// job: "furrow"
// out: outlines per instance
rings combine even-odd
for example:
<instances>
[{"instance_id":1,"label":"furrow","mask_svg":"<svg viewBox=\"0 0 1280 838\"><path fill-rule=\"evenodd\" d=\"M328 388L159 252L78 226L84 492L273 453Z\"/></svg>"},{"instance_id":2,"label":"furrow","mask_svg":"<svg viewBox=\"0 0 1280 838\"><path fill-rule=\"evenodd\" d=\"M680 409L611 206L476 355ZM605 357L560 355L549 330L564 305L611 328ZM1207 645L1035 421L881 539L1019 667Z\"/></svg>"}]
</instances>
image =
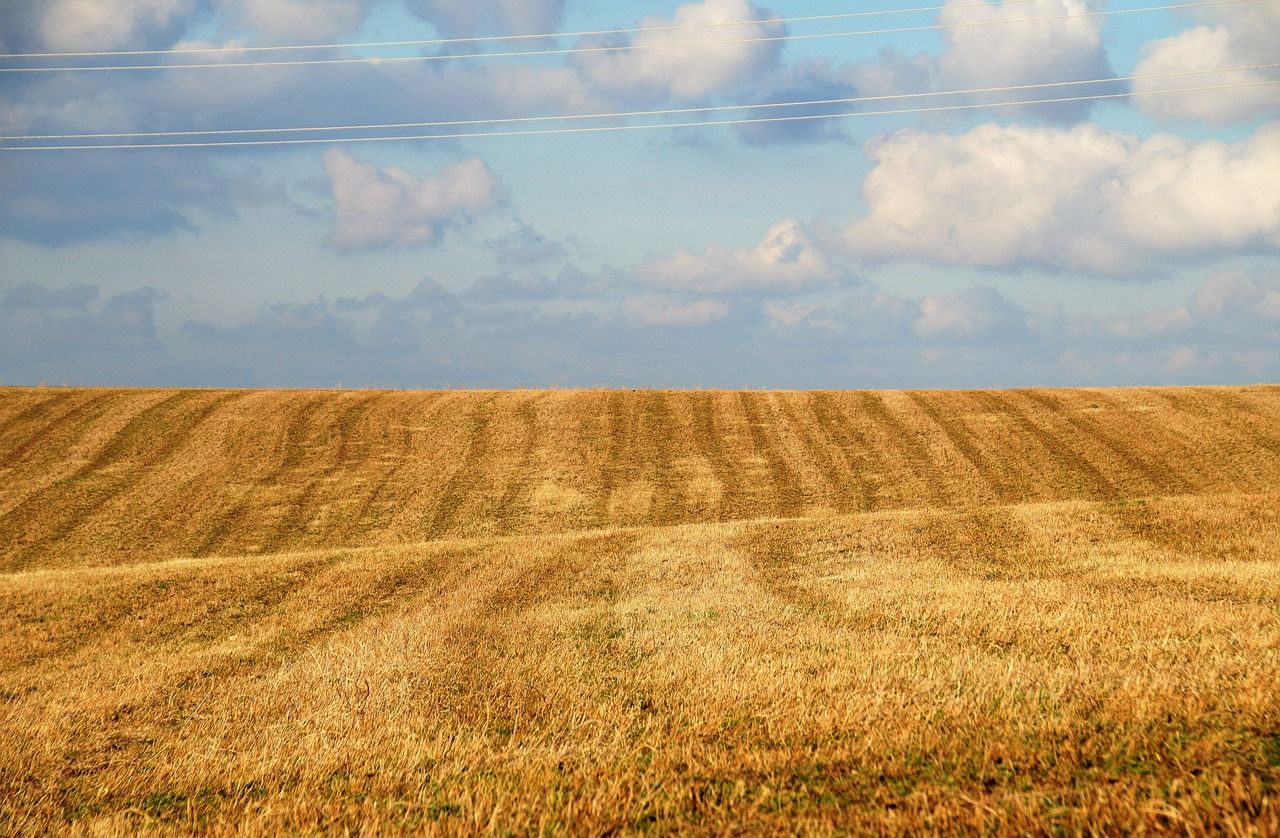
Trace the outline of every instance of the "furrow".
<instances>
[{"instance_id":1,"label":"furrow","mask_svg":"<svg viewBox=\"0 0 1280 838\"><path fill-rule=\"evenodd\" d=\"M877 461L874 468L868 468L868 460L877 460L877 454L863 435L854 428L840 406L830 393L818 392L810 396L809 407L819 430L836 448L844 462L845 468L856 490L857 496L856 508L860 511L870 511L876 507L875 486L866 478L867 471L883 471L883 464Z\"/></svg>"},{"instance_id":2,"label":"furrow","mask_svg":"<svg viewBox=\"0 0 1280 838\"><path fill-rule=\"evenodd\" d=\"M399 444L394 447L395 456L390 459L392 466L385 463L378 470L378 477L372 488L362 502L353 522L350 543L358 543L364 537L374 532L385 519L378 514L389 503L388 496L403 472L414 464L414 429L406 423L397 436ZM423 395L413 401L427 409L428 416L435 418L443 401L443 393L436 392ZM410 420L406 415L405 422Z\"/></svg>"},{"instance_id":3,"label":"furrow","mask_svg":"<svg viewBox=\"0 0 1280 838\"><path fill-rule=\"evenodd\" d=\"M720 490L717 518L722 521L740 517L744 514L742 509L743 493L739 469L735 460L726 449L724 442L725 431L717 425L717 410L718 394L712 393L694 394L691 411L695 444L699 452L709 463Z\"/></svg>"},{"instance_id":4,"label":"furrow","mask_svg":"<svg viewBox=\"0 0 1280 838\"><path fill-rule=\"evenodd\" d=\"M641 436L644 452L643 457L655 472L652 504L647 519L655 524L667 524L683 519L684 508L673 463L675 439L675 428L666 394L657 391L644 394L641 406Z\"/></svg>"},{"instance_id":5,"label":"furrow","mask_svg":"<svg viewBox=\"0 0 1280 838\"><path fill-rule=\"evenodd\" d=\"M909 392L908 397L943 433L951 445L973 468L984 486L1001 502L1013 501L1019 495L1009 487L1007 472L1003 471L980 450L970 430L961 421L950 416L921 392Z\"/></svg>"},{"instance_id":6,"label":"furrow","mask_svg":"<svg viewBox=\"0 0 1280 838\"><path fill-rule=\"evenodd\" d=\"M15 435L26 425L45 419L47 424L47 413L62 403L75 400L75 392L69 391L53 395L39 397L26 407L7 417L0 426L0 451L8 452L11 448L10 437Z\"/></svg>"},{"instance_id":7,"label":"furrow","mask_svg":"<svg viewBox=\"0 0 1280 838\"><path fill-rule=\"evenodd\" d=\"M837 455L828 441L819 440L818 435L811 430L812 424L801 416L796 403L803 395L787 393L779 396L776 401L780 408L782 423L800 441L804 456L814 467L820 476L823 484L821 491L828 506L838 512L850 511L847 488L850 480L848 469L842 469ZM862 507L859 501L853 509Z\"/></svg>"},{"instance_id":8,"label":"furrow","mask_svg":"<svg viewBox=\"0 0 1280 838\"><path fill-rule=\"evenodd\" d=\"M624 394L620 391L609 391L606 397L605 420L606 425L605 458L600 468L600 477L595 518L602 525L606 525L611 520L610 507L613 496L619 485L619 476L630 464L623 464L622 458L627 444L627 418Z\"/></svg>"},{"instance_id":9,"label":"furrow","mask_svg":"<svg viewBox=\"0 0 1280 838\"><path fill-rule=\"evenodd\" d=\"M39 450L47 450L54 447L52 440L55 436L73 437L87 429L103 413L94 409L108 406L118 398L118 393L101 393L77 402L65 413L46 422L25 440L4 451L0 465L13 467L22 463L30 453Z\"/></svg>"},{"instance_id":10,"label":"furrow","mask_svg":"<svg viewBox=\"0 0 1280 838\"><path fill-rule=\"evenodd\" d=\"M1085 497L1092 499L1110 499L1118 496L1117 487L1080 451L1071 447L1059 437L1034 421L1022 410L1011 402L1007 394L984 393L975 394L981 404L992 412L1008 417L1027 436L1033 439L1045 453L1059 475L1067 477L1066 485L1078 485L1077 481L1084 481L1087 485ZM1049 487L1064 487L1064 481L1054 480ZM1076 496L1069 492L1067 496Z\"/></svg>"},{"instance_id":11,"label":"furrow","mask_svg":"<svg viewBox=\"0 0 1280 838\"><path fill-rule=\"evenodd\" d=\"M459 464L450 475L442 488L430 519L424 526L424 538L429 541L438 539L447 534L456 521L459 511L467 502L474 490L478 488L484 476L483 465L489 453L489 436L494 413L496 396L490 395L476 405L471 414L469 436L465 451Z\"/></svg>"},{"instance_id":12,"label":"furrow","mask_svg":"<svg viewBox=\"0 0 1280 838\"><path fill-rule=\"evenodd\" d=\"M286 476L300 466L306 455L302 440L311 421L327 400L322 396L312 396L298 407L284 429L279 449L279 461L270 472L250 487L238 501L212 523L192 552L195 556L206 556L212 554L234 536L241 525L257 506L260 494L264 489L281 484Z\"/></svg>"},{"instance_id":13,"label":"furrow","mask_svg":"<svg viewBox=\"0 0 1280 838\"><path fill-rule=\"evenodd\" d=\"M754 451L764 459L770 474L773 513L781 517L793 517L803 506L800 478L786 461L776 445L771 441L767 422L763 417L759 406L760 394L756 393L740 392L738 396L740 405L745 416Z\"/></svg>"},{"instance_id":14,"label":"furrow","mask_svg":"<svg viewBox=\"0 0 1280 838\"><path fill-rule=\"evenodd\" d=\"M1177 407L1190 410L1204 416L1210 416L1214 422L1220 423L1229 429L1231 436L1241 435L1257 448L1275 456L1280 456L1280 435L1266 433L1263 428L1278 428L1280 424L1245 400L1235 395L1217 390L1208 392L1203 399L1194 400L1191 407L1187 407L1189 400L1172 393L1165 394L1166 398ZM1203 407L1205 402L1215 402L1219 407L1210 412Z\"/></svg>"},{"instance_id":15,"label":"furrow","mask_svg":"<svg viewBox=\"0 0 1280 838\"><path fill-rule=\"evenodd\" d=\"M183 416L181 406L197 397L197 393L189 391L174 394L135 417L119 432L77 473L6 516L1 526L21 532L28 543L19 553L5 562L5 568L20 567L64 540L99 510L146 478L151 470L170 459L187 443L195 430L217 410L237 396L233 394L218 395L192 413ZM48 508L56 509L60 519L42 534L31 538L30 528L33 517ZM100 474L110 467L112 474Z\"/></svg>"},{"instance_id":16,"label":"furrow","mask_svg":"<svg viewBox=\"0 0 1280 838\"><path fill-rule=\"evenodd\" d=\"M515 412L521 427L520 461L513 474L509 477L494 514L496 521L505 528L510 529L518 526L528 515L530 486L536 478L536 465L535 460L539 444L537 403L545 398L545 394L539 394L521 401Z\"/></svg>"},{"instance_id":17,"label":"furrow","mask_svg":"<svg viewBox=\"0 0 1280 838\"><path fill-rule=\"evenodd\" d=\"M1062 418L1082 435L1105 448L1120 462L1124 464L1126 471L1140 476L1148 485L1143 494L1172 494L1184 487L1185 483L1172 472L1167 465L1149 463L1146 459L1135 455L1129 446L1094 419L1082 417L1067 407L1056 397L1046 392L1034 390L1020 390L1021 394Z\"/></svg>"},{"instance_id":18,"label":"furrow","mask_svg":"<svg viewBox=\"0 0 1280 838\"><path fill-rule=\"evenodd\" d=\"M939 507L953 505L954 501L947 489L947 483L938 465L922 444L922 437L911 430L884 402L878 394L862 391L858 396L860 409L883 429L888 445L898 451L918 480L925 486L928 501L924 505Z\"/></svg>"},{"instance_id":19,"label":"furrow","mask_svg":"<svg viewBox=\"0 0 1280 838\"><path fill-rule=\"evenodd\" d=\"M355 400L340 413L333 424L333 433L326 435L331 439L336 439L332 463L306 484L300 495L291 501L286 514L263 544L263 551L269 553L277 552L283 545L291 545L306 539L309 517L315 514L315 500L320 490L337 476L347 471L351 465L348 461L358 424L381 396L374 395ZM364 459L368 458L371 446L366 442L362 447L364 451Z\"/></svg>"}]
</instances>

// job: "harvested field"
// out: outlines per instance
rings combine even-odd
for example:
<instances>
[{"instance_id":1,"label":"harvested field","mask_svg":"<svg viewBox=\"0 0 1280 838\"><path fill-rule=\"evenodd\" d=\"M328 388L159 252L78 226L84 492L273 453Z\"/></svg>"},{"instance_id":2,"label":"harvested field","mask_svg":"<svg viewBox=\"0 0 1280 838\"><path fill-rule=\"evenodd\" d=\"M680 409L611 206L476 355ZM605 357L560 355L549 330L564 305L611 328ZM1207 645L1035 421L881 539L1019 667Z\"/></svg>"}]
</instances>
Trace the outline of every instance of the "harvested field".
<instances>
[{"instance_id":1,"label":"harvested field","mask_svg":"<svg viewBox=\"0 0 1280 838\"><path fill-rule=\"evenodd\" d=\"M0 831L191 832L337 831L494 832L880 832L1280 834L1280 387L856 393L591 391L403 392L0 390Z\"/></svg>"}]
</instances>

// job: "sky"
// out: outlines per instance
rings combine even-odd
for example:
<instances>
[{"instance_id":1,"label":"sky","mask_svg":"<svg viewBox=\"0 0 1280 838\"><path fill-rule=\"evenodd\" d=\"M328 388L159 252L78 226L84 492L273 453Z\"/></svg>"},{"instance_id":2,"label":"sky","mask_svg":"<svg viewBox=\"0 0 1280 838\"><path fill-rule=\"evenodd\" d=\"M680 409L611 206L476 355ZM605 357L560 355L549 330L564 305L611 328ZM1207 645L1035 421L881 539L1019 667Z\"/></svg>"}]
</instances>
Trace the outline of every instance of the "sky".
<instances>
[{"instance_id":1,"label":"sky","mask_svg":"<svg viewBox=\"0 0 1280 838\"><path fill-rule=\"evenodd\" d=\"M1160 95L1160 89L1280 80L1277 68L1023 92L641 119L694 121L1110 93L1110 100L684 129L270 147L51 151L0 150L0 384L291 387L502 387L945 388L1256 383L1280 381L1280 84ZM940 11L788 24L771 19L902 8L913 3L822 0L662 2L535 0L9 0L0 7L0 53L28 53L336 43L730 23L721 28L381 49L382 57L636 44L639 50L478 59L90 73L0 73L0 136L212 130L484 119L791 102L1164 74L1279 62L1280 0L1108 16L1078 15L1152 4L1086 0L954 1ZM133 57L132 64L368 55L369 51ZM864 36L771 40L775 36L936 25L978 25ZM117 58L6 59L1 67L122 61Z\"/></svg>"}]
</instances>

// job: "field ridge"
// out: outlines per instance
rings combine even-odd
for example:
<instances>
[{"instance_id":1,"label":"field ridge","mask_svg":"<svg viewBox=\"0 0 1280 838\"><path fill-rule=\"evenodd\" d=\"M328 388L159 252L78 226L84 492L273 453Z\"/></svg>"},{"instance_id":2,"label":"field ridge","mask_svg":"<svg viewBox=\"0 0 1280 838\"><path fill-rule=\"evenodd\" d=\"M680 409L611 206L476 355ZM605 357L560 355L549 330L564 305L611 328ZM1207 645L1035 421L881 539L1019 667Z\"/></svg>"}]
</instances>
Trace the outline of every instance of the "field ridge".
<instances>
[{"instance_id":1,"label":"field ridge","mask_svg":"<svg viewBox=\"0 0 1280 838\"><path fill-rule=\"evenodd\" d=\"M822 516L839 511L973 506L1047 500L1096 500L1181 494L1219 494L1265 490L1280 481L1280 429L1280 387L1125 390L691 393L653 391L363 392L0 390L0 477L0 571L89 560L128 562L182 554L266 553L310 546L372 546L471 535L534 533L778 516Z\"/></svg>"}]
</instances>

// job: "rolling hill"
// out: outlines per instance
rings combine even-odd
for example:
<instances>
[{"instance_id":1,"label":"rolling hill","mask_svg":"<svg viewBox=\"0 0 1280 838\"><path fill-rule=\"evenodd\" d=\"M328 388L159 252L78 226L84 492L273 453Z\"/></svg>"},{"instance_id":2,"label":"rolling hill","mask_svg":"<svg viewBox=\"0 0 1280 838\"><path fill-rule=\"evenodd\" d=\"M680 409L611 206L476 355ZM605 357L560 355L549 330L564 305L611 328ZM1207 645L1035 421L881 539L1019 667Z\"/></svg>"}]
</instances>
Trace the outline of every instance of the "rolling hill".
<instances>
[{"instance_id":1,"label":"rolling hill","mask_svg":"<svg viewBox=\"0 0 1280 838\"><path fill-rule=\"evenodd\" d=\"M0 829L7 833L248 831L603 832L878 831L1280 833L1280 386L1237 388L872 392L0 390Z\"/></svg>"}]
</instances>

